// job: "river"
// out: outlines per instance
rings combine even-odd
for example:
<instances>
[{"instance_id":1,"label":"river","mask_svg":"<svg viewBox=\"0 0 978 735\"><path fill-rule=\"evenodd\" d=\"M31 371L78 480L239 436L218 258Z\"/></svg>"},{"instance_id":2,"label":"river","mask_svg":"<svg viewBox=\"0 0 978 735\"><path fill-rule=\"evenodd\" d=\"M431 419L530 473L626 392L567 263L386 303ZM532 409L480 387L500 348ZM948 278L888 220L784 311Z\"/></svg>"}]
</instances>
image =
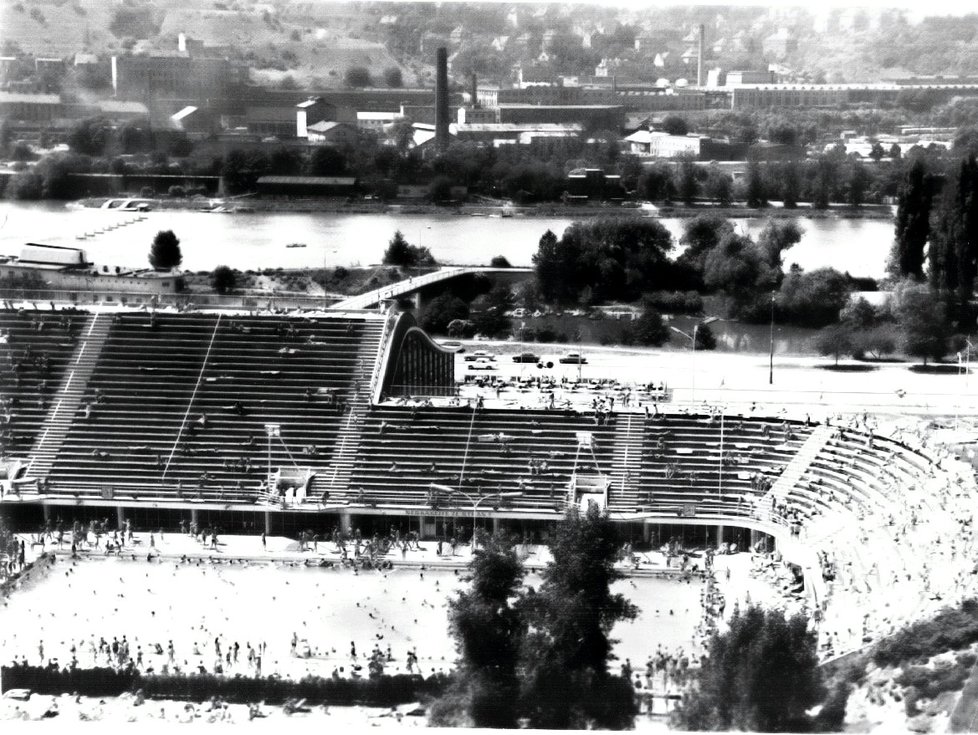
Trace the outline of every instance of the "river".
<instances>
[{"instance_id":1,"label":"river","mask_svg":"<svg viewBox=\"0 0 978 735\"><path fill-rule=\"evenodd\" d=\"M160 229L171 229L180 237L185 270L203 271L224 263L242 270L328 266L363 266L379 263L392 232L399 228L410 242L428 247L440 262L454 264L487 264L493 256L504 255L515 266L529 266L541 235L549 228L559 235L573 220L569 218L517 217L508 218L429 214L245 213L216 214L187 211L155 211L143 215L96 209L69 208L60 203L27 203L0 201L0 254L17 255L25 241L84 248L92 262L110 267L144 267L152 237ZM785 268L795 263L807 270L830 266L856 276L883 277L893 234L892 221L872 219L797 218L806 232L801 242L785 254ZM756 235L766 222L763 218L735 219L737 229ZM682 219L662 218L662 222L677 238L682 230ZM304 244L305 248L285 247L293 242Z\"/></svg>"}]
</instances>

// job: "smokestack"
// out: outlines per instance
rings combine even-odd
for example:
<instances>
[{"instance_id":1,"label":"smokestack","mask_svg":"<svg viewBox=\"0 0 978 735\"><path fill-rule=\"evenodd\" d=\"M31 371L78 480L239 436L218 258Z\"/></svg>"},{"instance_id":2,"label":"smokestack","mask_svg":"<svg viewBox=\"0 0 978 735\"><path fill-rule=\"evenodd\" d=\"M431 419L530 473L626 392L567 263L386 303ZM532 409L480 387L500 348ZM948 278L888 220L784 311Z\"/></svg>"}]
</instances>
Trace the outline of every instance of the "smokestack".
<instances>
[{"instance_id":1,"label":"smokestack","mask_svg":"<svg viewBox=\"0 0 978 735\"><path fill-rule=\"evenodd\" d=\"M704 24L700 24L699 29L698 47L697 68L697 86L701 88L704 84L703 73L704 43L705 29Z\"/></svg>"},{"instance_id":2,"label":"smokestack","mask_svg":"<svg viewBox=\"0 0 978 735\"><path fill-rule=\"evenodd\" d=\"M449 115L448 92L447 51L446 47L439 47L437 50L436 61L435 121L435 135L436 145L439 150L444 150L448 147L449 139Z\"/></svg>"},{"instance_id":3,"label":"smokestack","mask_svg":"<svg viewBox=\"0 0 978 735\"><path fill-rule=\"evenodd\" d=\"M477 74L474 72L472 72L470 78L470 84L471 106L473 108L478 108L477 93Z\"/></svg>"}]
</instances>

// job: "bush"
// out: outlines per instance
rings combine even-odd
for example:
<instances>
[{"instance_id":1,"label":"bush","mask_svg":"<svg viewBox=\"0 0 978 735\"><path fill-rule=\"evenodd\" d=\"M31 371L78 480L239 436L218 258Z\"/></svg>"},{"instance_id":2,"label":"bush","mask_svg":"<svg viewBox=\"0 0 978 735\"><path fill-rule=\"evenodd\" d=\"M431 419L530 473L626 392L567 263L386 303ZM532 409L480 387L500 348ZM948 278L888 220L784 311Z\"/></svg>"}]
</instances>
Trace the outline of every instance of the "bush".
<instances>
[{"instance_id":1,"label":"bush","mask_svg":"<svg viewBox=\"0 0 978 735\"><path fill-rule=\"evenodd\" d=\"M0 670L6 688L25 688L36 694L53 695L75 693L90 697L111 697L141 689L148 698L201 702L216 697L229 703L250 703L263 700L274 706L292 698L302 698L316 705L389 707L440 694L445 689L448 679L445 675L433 675L426 679L420 676L406 675L381 676L369 679L328 679L320 677L306 677L295 682L274 677L263 678L226 677L209 674L145 676L133 671L116 671L108 668L57 670L26 666L11 666Z\"/></svg>"},{"instance_id":2,"label":"bush","mask_svg":"<svg viewBox=\"0 0 978 735\"><path fill-rule=\"evenodd\" d=\"M442 294L434 299L424 308L420 326L426 331L431 333L442 334L446 333L452 321L468 319L469 313L469 307L465 302L451 294Z\"/></svg>"},{"instance_id":3,"label":"bush","mask_svg":"<svg viewBox=\"0 0 978 735\"><path fill-rule=\"evenodd\" d=\"M963 602L959 608L941 610L933 619L918 622L906 627L892 636L879 642L873 654L873 660L879 666L897 666L905 662L921 662L939 653L949 650L963 649L978 641L978 601L970 599Z\"/></svg>"},{"instance_id":4,"label":"bush","mask_svg":"<svg viewBox=\"0 0 978 735\"><path fill-rule=\"evenodd\" d=\"M219 265L214 270L212 274L212 285L215 291L220 294L224 294L233 291L236 285L236 274L231 268L225 265Z\"/></svg>"},{"instance_id":5,"label":"bush","mask_svg":"<svg viewBox=\"0 0 978 735\"><path fill-rule=\"evenodd\" d=\"M945 691L956 691L962 688L970 673L970 668L957 662L939 661L933 668L926 666L912 666L903 671L896 681L902 686L912 689L920 698L933 699ZM908 692L908 700L911 698Z\"/></svg>"},{"instance_id":6,"label":"bush","mask_svg":"<svg viewBox=\"0 0 978 735\"><path fill-rule=\"evenodd\" d=\"M384 70L384 78L386 86L393 88L399 88L403 86L403 80L401 70L397 67L389 67Z\"/></svg>"},{"instance_id":7,"label":"bush","mask_svg":"<svg viewBox=\"0 0 978 735\"><path fill-rule=\"evenodd\" d=\"M369 71L366 67L358 66L347 68L344 77L345 84L349 87L367 87L371 86L372 82L371 76Z\"/></svg>"},{"instance_id":8,"label":"bush","mask_svg":"<svg viewBox=\"0 0 978 735\"><path fill-rule=\"evenodd\" d=\"M672 314L698 314L703 312L703 298L697 291L689 290L687 291L656 291L646 295L646 301L662 312Z\"/></svg>"},{"instance_id":9,"label":"bush","mask_svg":"<svg viewBox=\"0 0 978 735\"><path fill-rule=\"evenodd\" d=\"M173 185L168 188L168 196L175 198L185 198L187 194L185 188L179 185Z\"/></svg>"}]
</instances>

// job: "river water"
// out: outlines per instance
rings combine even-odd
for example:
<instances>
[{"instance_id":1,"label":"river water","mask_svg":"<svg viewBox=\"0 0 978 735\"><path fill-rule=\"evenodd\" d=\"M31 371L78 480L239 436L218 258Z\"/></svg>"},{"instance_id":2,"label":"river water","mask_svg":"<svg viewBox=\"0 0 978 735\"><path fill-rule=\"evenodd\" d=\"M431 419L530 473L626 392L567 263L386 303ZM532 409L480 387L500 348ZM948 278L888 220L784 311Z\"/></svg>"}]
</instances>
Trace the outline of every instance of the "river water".
<instances>
[{"instance_id":1,"label":"river water","mask_svg":"<svg viewBox=\"0 0 978 735\"><path fill-rule=\"evenodd\" d=\"M494 255L503 255L515 266L529 266L540 237L548 228L560 235L573 219L569 218L521 217L504 218L443 214L240 213L218 214L187 211L153 211L144 215L96 209L69 208L60 203L23 203L0 200L0 254L17 255L25 241L84 248L92 262L110 267L145 267L147 252L156 231L170 228L180 237L185 270L210 270L222 263L244 270L281 267L362 266L379 263L392 233L399 228L410 242L428 247L441 263L486 265ZM797 218L806 232L801 242L785 254L785 268L795 263L807 270L830 266L857 276L882 277L892 241L893 225L889 220L857 219L817 219ZM762 218L734 220L738 230L756 235L766 222ZM662 222L678 239L683 220L663 218ZM298 242L306 247L285 247Z\"/></svg>"}]
</instances>

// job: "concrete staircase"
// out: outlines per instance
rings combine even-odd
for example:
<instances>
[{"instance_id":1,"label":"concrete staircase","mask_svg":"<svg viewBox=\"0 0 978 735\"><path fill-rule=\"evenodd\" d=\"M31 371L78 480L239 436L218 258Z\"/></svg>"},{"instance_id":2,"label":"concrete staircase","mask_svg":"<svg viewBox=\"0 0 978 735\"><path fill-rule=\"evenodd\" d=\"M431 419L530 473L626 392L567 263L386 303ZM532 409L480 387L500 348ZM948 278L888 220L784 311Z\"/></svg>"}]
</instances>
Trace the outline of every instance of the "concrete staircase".
<instances>
[{"instance_id":1,"label":"concrete staircase","mask_svg":"<svg viewBox=\"0 0 978 735\"><path fill-rule=\"evenodd\" d=\"M638 502L638 490L636 484L641 468L644 431L644 419L642 414L630 413L618 415L615 430L615 443L612 460L611 481L610 492L615 494L622 500L631 498Z\"/></svg>"},{"instance_id":2,"label":"concrete staircase","mask_svg":"<svg viewBox=\"0 0 978 735\"><path fill-rule=\"evenodd\" d=\"M84 338L77 346L67 370L55 395L55 399L42 425L42 429L31 450L26 476L30 478L42 479L47 477L81 405L90 378L94 370L111 327L111 316L95 312L90 315L83 332Z\"/></svg>"},{"instance_id":3,"label":"concrete staircase","mask_svg":"<svg viewBox=\"0 0 978 735\"><path fill-rule=\"evenodd\" d=\"M833 434L833 429L825 425L818 425L813 431L796 455L789 462L781 474L763 498L759 506L764 513L768 513L772 505L772 497L778 505L783 502L797 484L814 459L824 447Z\"/></svg>"},{"instance_id":4,"label":"concrete staircase","mask_svg":"<svg viewBox=\"0 0 978 735\"><path fill-rule=\"evenodd\" d=\"M349 410L338 433L330 471L325 476L317 475L312 481L307 502L318 502L324 491L335 493L346 493L349 489L349 483L359 448L363 423L370 406L371 398L371 379L379 364L383 340L388 332L378 324L375 329L364 335L360 342L358 350L358 366L355 372L353 394L348 401Z\"/></svg>"}]
</instances>

